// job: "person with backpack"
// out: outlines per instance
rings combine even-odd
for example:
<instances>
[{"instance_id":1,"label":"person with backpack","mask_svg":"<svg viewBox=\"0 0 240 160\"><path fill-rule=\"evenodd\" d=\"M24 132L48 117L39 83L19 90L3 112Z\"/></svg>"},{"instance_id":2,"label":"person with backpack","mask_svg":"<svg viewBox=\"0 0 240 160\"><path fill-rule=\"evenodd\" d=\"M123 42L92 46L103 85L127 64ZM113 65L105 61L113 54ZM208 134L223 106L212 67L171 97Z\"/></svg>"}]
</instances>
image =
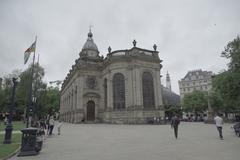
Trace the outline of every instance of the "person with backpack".
<instances>
[{"instance_id":1,"label":"person with backpack","mask_svg":"<svg viewBox=\"0 0 240 160\"><path fill-rule=\"evenodd\" d=\"M178 138L178 126L180 123L180 118L176 115L174 115L171 121L171 128L175 129L174 130L174 134L176 139Z\"/></svg>"}]
</instances>

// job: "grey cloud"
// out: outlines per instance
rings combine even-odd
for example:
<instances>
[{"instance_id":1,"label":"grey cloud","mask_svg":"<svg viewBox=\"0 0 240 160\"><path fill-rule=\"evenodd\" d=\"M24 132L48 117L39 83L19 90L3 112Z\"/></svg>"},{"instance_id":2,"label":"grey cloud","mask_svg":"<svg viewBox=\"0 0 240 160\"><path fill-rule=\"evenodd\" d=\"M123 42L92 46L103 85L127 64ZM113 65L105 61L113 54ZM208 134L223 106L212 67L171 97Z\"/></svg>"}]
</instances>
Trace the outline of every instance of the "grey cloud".
<instances>
[{"instance_id":1,"label":"grey cloud","mask_svg":"<svg viewBox=\"0 0 240 160\"><path fill-rule=\"evenodd\" d=\"M71 66L78 57L81 49L87 38L88 27L92 22L93 28L94 40L98 47L102 55L106 55L108 46L111 46L113 50L131 48L133 39L137 39L137 45L142 48L151 49L154 43L156 43L160 52L160 57L163 61L163 66L161 74L163 75L162 82L165 83L165 75L168 70L172 80L172 87L175 92L179 93L178 82L188 71L199 68L216 72L226 68L228 61L220 57L220 54L227 42L233 39L239 34L240 22L240 16L239 11L240 1L236 0L225 1L223 0L203 0L199 1L185 0L180 1L154 0L131 1L127 0L117 1L119 0L91 0L87 1L71 0L44 0L38 1L20 0L22 1L14 0L10 1L2 0L0 4L0 78L17 68L22 69L28 67L23 65L23 53L32 43L36 34L38 35L37 51L40 55L40 62L46 70L45 81L64 79Z\"/></svg>"}]
</instances>

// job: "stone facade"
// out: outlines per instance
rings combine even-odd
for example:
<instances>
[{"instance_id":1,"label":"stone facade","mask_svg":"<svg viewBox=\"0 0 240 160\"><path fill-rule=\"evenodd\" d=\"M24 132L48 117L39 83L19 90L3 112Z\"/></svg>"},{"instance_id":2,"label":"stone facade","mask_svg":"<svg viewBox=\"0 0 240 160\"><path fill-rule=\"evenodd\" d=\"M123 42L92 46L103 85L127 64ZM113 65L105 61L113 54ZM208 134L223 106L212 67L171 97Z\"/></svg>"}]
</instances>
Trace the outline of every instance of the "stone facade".
<instances>
[{"instance_id":1,"label":"stone facade","mask_svg":"<svg viewBox=\"0 0 240 160\"><path fill-rule=\"evenodd\" d=\"M205 91L208 92L212 87L212 79L213 73L210 71L203 71L200 69L198 70L189 71L184 78L183 78L178 82L179 84L180 94L181 100L183 99L184 95L193 92L195 90Z\"/></svg>"},{"instance_id":2,"label":"stone facade","mask_svg":"<svg viewBox=\"0 0 240 160\"><path fill-rule=\"evenodd\" d=\"M88 34L88 38L81 51L80 56L75 62L63 83L61 91L60 108L60 116L62 120L70 123L93 122L116 123L145 123L147 117L164 117L164 115L161 88L160 71L162 66L159 58L158 51L156 51L156 45L154 45L154 50L147 50L136 47L136 41L134 41L134 47L128 50L118 50L112 52L110 46L108 50L109 52L105 58L100 56L96 45L93 41L91 30Z\"/></svg>"}]
</instances>

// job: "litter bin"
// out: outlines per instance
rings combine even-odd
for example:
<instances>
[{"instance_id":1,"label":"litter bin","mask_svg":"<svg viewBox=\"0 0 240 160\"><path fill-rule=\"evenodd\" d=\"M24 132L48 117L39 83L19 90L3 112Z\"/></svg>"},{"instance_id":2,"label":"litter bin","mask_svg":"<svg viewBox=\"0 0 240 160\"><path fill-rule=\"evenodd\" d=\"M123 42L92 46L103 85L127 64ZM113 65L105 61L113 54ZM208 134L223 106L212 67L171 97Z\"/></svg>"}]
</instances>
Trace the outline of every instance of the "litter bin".
<instances>
[{"instance_id":1,"label":"litter bin","mask_svg":"<svg viewBox=\"0 0 240 160\"><path fill-rule=\"evenodd\" d=\"M22 134L22 141L20 153L19 152L18 156L24 156L37 155L40 150L39 149L37 142L37 133L38 129L37 128L33 128L29 127L31 128L26 128L21 130Z\"/></svg>"},{"instance_id":2,"label":"litter bin","mask_svg":"<svg viewBox=\"0 0 240 160\"><path fill-rule=\"evenodd\" d=\"M44 140L43 135L40 131L39 129L38 131L36 141L36 150L37 152L41 151L43 143L43 138Z\"/></svg>"}]
</instances>

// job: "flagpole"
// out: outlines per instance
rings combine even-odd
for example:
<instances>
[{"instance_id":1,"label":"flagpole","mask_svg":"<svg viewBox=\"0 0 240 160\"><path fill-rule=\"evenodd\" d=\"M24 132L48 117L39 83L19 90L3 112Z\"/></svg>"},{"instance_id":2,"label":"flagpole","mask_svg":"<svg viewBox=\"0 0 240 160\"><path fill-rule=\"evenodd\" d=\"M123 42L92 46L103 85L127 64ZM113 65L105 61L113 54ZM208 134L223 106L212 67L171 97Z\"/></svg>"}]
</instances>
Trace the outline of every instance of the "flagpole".
<instances>
[{"instance_id":1,"label":"flagpole","mask_svg":"<svg viewBox=\"0 0 240 160\"><path fill-rule=\"evenodd\" d=\"M36 69L36 73L34 74L36 74L35 78L36 76L35 83L33 93L33 97L32 99L34 100L33 105L33 116L32 116L35 122L37 118L38 118L36 114L37 110L37 93L39 85L39 66L40 68L39 61L39 55L38 53L37 63L36 61L35 67L37 67Z\"/></svg>"},{"instance_id":2,"label":"flagpole","mask_svg":"<svg viewBox=\"0 0 240 160\"><path fill-rule=\"evenodd\" d=\"M32 105L32 87L34 72L35 55L36 50L37 36L35 38L35 48L33 58L33 63L31 69L30 81L29 90L29 94L27 108L27 121L26 126L28 129L29 125L29 120L30 108Z\"/></svg>"}]
</instances>

